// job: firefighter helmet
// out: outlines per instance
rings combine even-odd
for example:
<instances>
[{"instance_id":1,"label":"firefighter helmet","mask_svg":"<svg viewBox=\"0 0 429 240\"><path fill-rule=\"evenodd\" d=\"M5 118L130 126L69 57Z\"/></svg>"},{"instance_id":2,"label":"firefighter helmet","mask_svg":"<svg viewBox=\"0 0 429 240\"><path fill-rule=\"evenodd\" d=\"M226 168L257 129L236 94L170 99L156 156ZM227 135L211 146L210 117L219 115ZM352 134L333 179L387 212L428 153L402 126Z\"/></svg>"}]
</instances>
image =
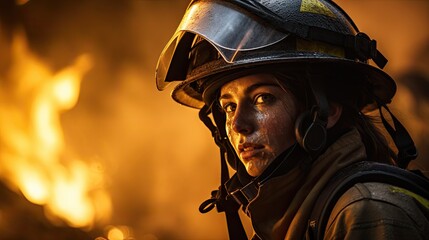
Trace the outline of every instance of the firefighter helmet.
<instances>
[{"instance_id":1,"label":"firefighter helmet","mask_svg":"<svg viewBox=\"0 0 429 240\"><path fill-rule=\"evenodd\" d=\"M390 102L396 91L396 85L392 78L382 70L387 61L377 49L375 40L371 40L366 34L360 32L349 16L341 8L331 1L323 0L292 0L288 1L268 0L264 1L248 0L194 0L189 5L182 20L175 33L162 52L157 65L156 74L157 88L163 91L171 82L180 82L172 92L173 99L182 104L199 109L210 100L210 94L226 81L231 80L238 75L258 71L265 71L273 67L278 69L305 64L322 64L326 71L346 70L350 74L362 74L364 83L370 85L372 99L382 104ZM368 59L373 60L378 67L369 64Z\"/></svg>"}]
</instances>

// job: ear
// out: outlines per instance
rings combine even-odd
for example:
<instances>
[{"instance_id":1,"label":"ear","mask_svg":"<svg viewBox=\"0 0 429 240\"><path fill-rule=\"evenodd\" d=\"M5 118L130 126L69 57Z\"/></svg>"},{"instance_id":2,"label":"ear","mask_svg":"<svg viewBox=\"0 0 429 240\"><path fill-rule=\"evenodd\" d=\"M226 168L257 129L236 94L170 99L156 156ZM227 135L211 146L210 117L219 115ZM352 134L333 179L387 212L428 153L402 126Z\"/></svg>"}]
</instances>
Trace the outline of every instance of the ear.
<instances>
[{"instance_id":1,"label":"ear","mask_svg":"<svg viewBox=\"0 0 429 240\"><path fill-rule=\"evenodd\" d=\"M328 118L327 126L327 130L328 129L334 126L338 121L341 116L342 112L342 105L340 105L336 103L330 103L330 110Z\"/></svg>"}]
</instances>

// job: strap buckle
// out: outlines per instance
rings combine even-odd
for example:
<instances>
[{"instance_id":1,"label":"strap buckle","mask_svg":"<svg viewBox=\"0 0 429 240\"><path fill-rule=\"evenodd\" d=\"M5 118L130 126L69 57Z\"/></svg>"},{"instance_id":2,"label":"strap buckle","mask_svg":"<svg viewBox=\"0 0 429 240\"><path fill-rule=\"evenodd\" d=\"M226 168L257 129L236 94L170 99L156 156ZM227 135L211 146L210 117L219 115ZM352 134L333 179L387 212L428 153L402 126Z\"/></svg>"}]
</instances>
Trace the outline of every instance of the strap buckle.
<instances>
[{"instance_id":1,"label":"strap buckle","mask_svg":"<svg viewBox=\"0 0 429 240\"><path fill-rule=\"evenodd\" d=\"M370 58L375 58L377 54L376 42L375 40L371 40L367 34L360 32L355 36L354 43L354 48L359 59L363 60L364 61L368 60Z\"/></svg>"},{"instance_id":2,"label":"strap buckle","mask_svg":"<svg viewBox=\"0 0 429 240\"><path fill-rule=\"evenodd\" d=\"M247 206L249 202L253 200L256 196L258 193L259 189L257 185L259 184L255 181L251 181L251 182L242 188L239 189L232 192L229 196L232 196L235 201L239 204L245 206Z\"/></svg>"},{"instance_id":3,"label":"strap buckle","mask_svg":"<svg viewBox=\"0 0 429 240\"><path fill-rule=\"evenodd\" d=\"M367 61L368 59L372 59L377 65L378 67L383 68L387 64L387 60L377 49L377 45L376 40L372 40L368 35L362 32L359 32L353 39L353 47L357 56L358 59L362 61Z\"/></svg>"}]
</instances>

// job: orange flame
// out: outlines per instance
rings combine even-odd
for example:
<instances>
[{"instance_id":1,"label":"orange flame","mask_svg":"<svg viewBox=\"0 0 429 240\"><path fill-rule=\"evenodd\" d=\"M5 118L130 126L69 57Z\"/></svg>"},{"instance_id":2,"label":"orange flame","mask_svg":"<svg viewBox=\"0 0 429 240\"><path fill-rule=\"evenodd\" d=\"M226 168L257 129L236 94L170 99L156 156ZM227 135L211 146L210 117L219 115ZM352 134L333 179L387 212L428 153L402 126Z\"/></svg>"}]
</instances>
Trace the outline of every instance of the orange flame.
<instances>
[{"instance_id":1,"label":"orange flame","mask_svg":"<svg viewBox=\"0 0 429 240\"><path fill-rule=\"evenodd\" d=\"M65 153L65 145L60 120L60 113L74 107L78 100L81 78L92 66L91 56L87 54L80 55L73 64L57 72L53 72L40 60L35 57L28 48L25 35L18 30L14 37L11 48L12 53L11 66L7 79L0 87L0 147L4 149L0 153L0 176L15 190L19 189L28 200L39 205L44 205L49 218L54 219L59 217L67 222L70 226L79 227L87 227L92 225L96 220L109 218L111 208L110 196L103 190L103 176L98 163L91 165L81 160L71 159Z\"/></svg>"}]
</instances>

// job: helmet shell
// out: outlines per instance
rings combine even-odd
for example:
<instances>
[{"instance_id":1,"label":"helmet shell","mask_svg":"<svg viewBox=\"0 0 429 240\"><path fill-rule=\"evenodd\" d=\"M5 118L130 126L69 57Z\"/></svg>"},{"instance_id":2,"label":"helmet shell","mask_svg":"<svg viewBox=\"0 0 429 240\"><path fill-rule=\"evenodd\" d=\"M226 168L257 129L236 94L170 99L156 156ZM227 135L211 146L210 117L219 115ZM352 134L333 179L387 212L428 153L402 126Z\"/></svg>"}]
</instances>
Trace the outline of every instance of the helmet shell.
<instances>
[{"instance_id":1,"label":"helmet shell","mask_svg":"<svg viewBox=\"0 0 429 240\"><path fill-rule=\"evenodd\" d=\"M172 93L173 100L190 107L199 108L208 103L204 95L210 85L211 90L218 88L224 83L240 76L258 72L268 72L277 69L292 68L297 65L322 65L328 72L347 69L351 74L363 74L363 80L371 85L372 94L380 103L389 103L395 94L396 84L390 76L379 68L370 65L367 60L371 57L362 57L349 46L345 41L358 35L359 31L351 19L341 8L331 1L291 0L287 1L277 0L265 0L261 1L243 0L224 1L220 0L196 0L191 2L177 31L164 50L158 62L156 77L160 91L170 82L179 81ZM227 24L231 21L238 24Z\"/></svg>"}]
</instances>

